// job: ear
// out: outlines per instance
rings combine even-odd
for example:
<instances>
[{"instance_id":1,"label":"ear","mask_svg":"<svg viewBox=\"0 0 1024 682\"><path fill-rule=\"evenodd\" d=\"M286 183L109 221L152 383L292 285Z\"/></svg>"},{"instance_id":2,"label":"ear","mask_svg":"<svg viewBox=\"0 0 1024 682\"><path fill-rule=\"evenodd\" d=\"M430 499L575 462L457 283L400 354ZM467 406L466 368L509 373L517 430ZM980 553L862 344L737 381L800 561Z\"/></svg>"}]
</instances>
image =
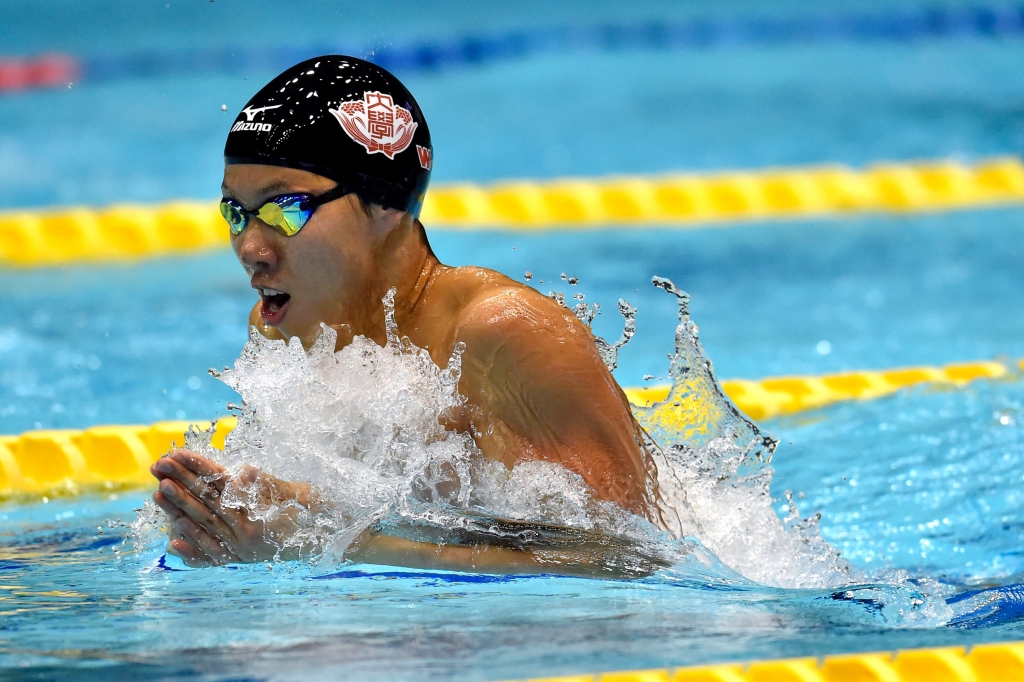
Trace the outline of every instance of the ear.
<instances>
[{"instance_id":1,"label":"ear","mask_svg":"<svg viewBox=\"0 0 1024 682\"><path fill-rule=\"evenodd\" d=\"M407 227L413 223L411 216L406 212L398 209L386 208L376 204L370 204L370 217L375 226L377 232L384 241L390 237L404 231L395 229L401 226Z\"/></svg>"}]
</instances>

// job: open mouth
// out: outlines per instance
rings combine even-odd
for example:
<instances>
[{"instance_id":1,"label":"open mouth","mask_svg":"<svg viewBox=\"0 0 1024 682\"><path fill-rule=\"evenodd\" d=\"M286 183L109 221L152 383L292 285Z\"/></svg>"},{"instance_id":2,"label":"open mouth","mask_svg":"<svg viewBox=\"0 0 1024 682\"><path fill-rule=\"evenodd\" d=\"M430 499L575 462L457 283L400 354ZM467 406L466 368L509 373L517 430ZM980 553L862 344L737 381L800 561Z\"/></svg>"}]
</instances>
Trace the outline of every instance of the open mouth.
<instances>
[{"instance_id":1,"label":"open mouth","mask_svg":"<svg viewBox=\"0 0 1024 682\"><path fill-rule=\"evenodd\" d=\"M266 323L273 325L279 324L284 315L286 306L291 297L290 294L273 289L267 288L258 288L262 303L261 315Z\"/></svg>"}]
</instances>

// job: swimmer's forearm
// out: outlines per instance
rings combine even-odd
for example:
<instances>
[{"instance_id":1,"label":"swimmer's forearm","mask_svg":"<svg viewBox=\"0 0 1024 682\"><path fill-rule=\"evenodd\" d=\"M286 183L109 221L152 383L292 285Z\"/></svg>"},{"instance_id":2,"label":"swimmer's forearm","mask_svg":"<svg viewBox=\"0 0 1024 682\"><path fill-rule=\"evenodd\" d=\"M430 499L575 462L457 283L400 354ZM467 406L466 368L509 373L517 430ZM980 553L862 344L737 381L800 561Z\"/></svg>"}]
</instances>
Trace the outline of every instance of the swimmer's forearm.
<instances>
[{"instance_id":1,"label":"swimmer's forearm","mask_svg":"<svg viewBox=\"0 0 1024 682\"><path fill-rule=\"evenodd\" d=\"M391 536L366 533L345 552L345 558L358 563L493 574L555 574L585 577L619 578L636 576L609 570L609 566L594 562L592 555L567 551L544 553L483 544L468 545L440 545Z\"/></svg>"},{"instance_id":2,"label":"swimmer's forearm","mask_svg":"<svg viewBox=\"0 0 1024 682\"><path fill-rule=\"evenodd\" d=\"M542 571L537 570L528 553L505 548L485 545L459 546L441 545L376 534L366 534L345 553L345 557L355 562L416 568L496 573L537 573Z\"/></svg>"}]
</instances>

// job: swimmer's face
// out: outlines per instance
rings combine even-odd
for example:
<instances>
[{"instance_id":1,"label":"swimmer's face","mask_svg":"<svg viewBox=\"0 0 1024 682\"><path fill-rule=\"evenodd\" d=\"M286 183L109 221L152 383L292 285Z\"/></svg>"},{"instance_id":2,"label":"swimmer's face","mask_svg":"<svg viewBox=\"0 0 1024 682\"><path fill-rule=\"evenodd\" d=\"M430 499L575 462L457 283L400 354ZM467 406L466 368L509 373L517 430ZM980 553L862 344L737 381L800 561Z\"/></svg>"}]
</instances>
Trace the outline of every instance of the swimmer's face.
<instances>
[{"instance_id":1,"label":"swimmer's face","mask_svg":"<svg viewBox=\"0 0 1024 682\"><path fill-rule=\"evenodd\" d=\"M401 218L401 212L372 207L368 214L353 194L318 206L299 233L288 238L254 216L240 234L231 237L233 250L250 277L251 285L260 295L264 322L279 329L287 337L298 336L307 348L317 336L321 321L331 326L348 325L355 334L367 333L365 327L379 316L382 283L377 282L377 259L388 233ZM233 199L249 210L257 210L270 199L285 194L319 195L335 186L334 181L307 171L273 166L236 164L226 166L222 190L225 197Z\"/></svg>"}]
</instances>

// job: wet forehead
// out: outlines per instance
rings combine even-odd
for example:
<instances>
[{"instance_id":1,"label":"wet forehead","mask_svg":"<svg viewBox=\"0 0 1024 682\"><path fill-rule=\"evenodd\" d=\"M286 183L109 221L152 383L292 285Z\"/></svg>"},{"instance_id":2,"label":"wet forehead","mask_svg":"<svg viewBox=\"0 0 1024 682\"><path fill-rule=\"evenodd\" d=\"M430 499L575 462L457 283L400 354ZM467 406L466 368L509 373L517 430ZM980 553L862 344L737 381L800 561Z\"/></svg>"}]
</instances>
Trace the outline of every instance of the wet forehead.
<instances>
[{"instance_id":1,"label":"wet forehead","mask_svg":"<svg viewBox=\"0 0 1024 682\"><path fill-rule=\"evenodd\" d=\"M275 166L247 164L226 165L223 183L221 188L223 196L248 204L259 205L275 196L290 193L301 193L318 194L332 187L335 183L327 178L302 170Z\"/></svg>"}]
</instances>

